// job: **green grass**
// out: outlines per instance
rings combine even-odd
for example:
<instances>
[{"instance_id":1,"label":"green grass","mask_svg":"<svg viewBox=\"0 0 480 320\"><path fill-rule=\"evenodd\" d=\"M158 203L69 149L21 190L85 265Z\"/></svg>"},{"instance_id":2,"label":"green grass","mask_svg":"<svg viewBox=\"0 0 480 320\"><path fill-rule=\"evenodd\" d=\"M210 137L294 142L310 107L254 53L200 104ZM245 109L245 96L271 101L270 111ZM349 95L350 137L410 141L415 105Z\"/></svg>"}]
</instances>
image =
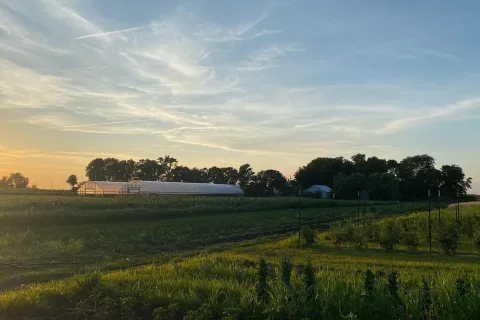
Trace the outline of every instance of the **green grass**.
<instances>
[{"instance_id":1,"label":"green grass","mask_svg":"<svg viewBox=\"0 0 480 320\"><path fill-rule=\"evenodd\" d=\"M167 263L153 264L99 275L99 282L92 281L93 274L29 287L0 294L0 314L9 319L13 319L17 316L42 316L64 315L63 319L82 319L87 314L96 314L99 318L110 311L111 318L133 319L137 317L151 319L155 309L178 304L178 320L190 310L196 310L206 303L209 310L219 316L227 309L236 308L243 314L248 314L254 319L279 319L293 315L296 319L309 316L313 319L334 319L351 314L360 319L406 318L392 309L387 287L387 277L393 268L399 272L400 297L406 308L405 313L420 319L422 295L421 281L424 277L430 285L432 298L431 318L450 319L475 318L480 309L478 298L480 281L477 257L449 257L420 254L410 255L386 254L378 252L353 252L349 250L331 249L316 245L308 248L294 249L279 242L239 246L228 251L174 259ZM270 299L265 305L255 299L256 263L260 257L265 257L272 267L268 279ZM305 264L308 260L312 261L316 275L315 298L313 302L306 302L299 264ZM363 292L364 271L368 268L372 270L376 277L373 301L374 313L366 313ZM295 266L292 277L292 290L285 287L279 279L280 258L288 256ZM461 298L456 292L456 280L463 277L467 279L468 294ZM122 304L129 307L121 311ZM136 316L129 314L133 309Z\"/></svg>"},{"instance_id":2,"label":"green grass","mask_svg":"<svg viewBox=\"0 0 480 320\"><path fill-rule=\"evenodd\" d=\"M300 206L305 209L319 209L332 208L333 201L308 198L303 198L299 201L296 197L262 198L203 197L193 196L125 196L103 197L55 196L10 196L0 195L0 229L21 225L34 225L38 226L92 224L115 221L172 219L172 218L215 215L221 215L230 213L249 212L295 209ZM419 210L427 206L423 203L369 202L360 202L362 209L387 206L384 211L398 210L400 212ZM335 205L337 209L357 206L357 201L336 201Z\"/></svg>"},{"instance_id":3,"label":"green grass","mask_svg":"<svg viewBox=\"0 0 480 320\"><path fill-rule=\"evenodd\" d=\"M24 319L30 317L54 317L60 319L154 319L181 319L190 312L190 319L340 319L422 318L423 301L422 278L430 284L432 302L428 319L474 319L480 311L480 282L478 262L467 227L476 223L480 207L462 207L462 237L459 252L469 255L446 256L440 253L428 254L423 240L418 253L408 253L400 245L392 253L385 253L372 242L364 251L354 250L351 246L335 247L328 233L318 233L319 242L311 246L302 245L298 249L298 237L294 232L298 226L297 198L247 199L181 197L177 198L80 198L51 196L59 201L52 205L58 215L86 219L87 223L40 223L36 220L28 226L16 223L3 227L0 242L0 319ZM301 224L320 229L337 221L355 218L358 210L351 202L338 203L335 212L328 205L332 202L302 198ZM414 222L423 230L426 216L424 212L396 217L395 215L418 210L419 204L389 204L364 203L361 215L382 218L379 224L390 220ZM33 197L24 198L6 197L8 203L0 203L5 217L29 217L25 208L32 207L31 216L49 217L48 199ZM256 299L257 263L263 256L271 266L268 281L270 298L267 303ZM395 309L387 288L387 276L394 269L399 272L399 295L406 309ZM302 267L310 260L313 265L316 279L314 301L309 301L303 284ZM292 288L287 288L280 280L281 257L289 257L293 263ZM371 269L376 278L373 300L367 309L363 285L366 269ZM129 213L129 219L121 219L122 209L128 199L134 209L148 210L150 217L136 219ZM457 293L456 280L466 278L467 295L463 298ZM453 209L444 209L443 219L451 221L454 217ZM109 216L110 222L92 219L97 215ZM169 215L176 209L179 215Z\"/></svg>"}]
</instances>

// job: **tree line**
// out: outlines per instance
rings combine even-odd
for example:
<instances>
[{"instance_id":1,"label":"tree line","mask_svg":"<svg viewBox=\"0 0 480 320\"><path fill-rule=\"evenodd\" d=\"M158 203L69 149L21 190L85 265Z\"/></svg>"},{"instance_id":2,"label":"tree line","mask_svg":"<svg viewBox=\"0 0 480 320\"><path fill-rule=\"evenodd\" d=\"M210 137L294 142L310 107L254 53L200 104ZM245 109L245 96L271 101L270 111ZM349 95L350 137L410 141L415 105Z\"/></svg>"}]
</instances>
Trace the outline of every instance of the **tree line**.
<instances>
[{"instance_id":1,"label":"tree line","mask_svg":"<svg viewBox=\"0 0 480 320\"><path fill-rule=\"evenodd\" d=\"M342 157L320 157L299 168L294 175L295 179L289 180L281 172L271 169L255 172L249 163L238 168L230 167L191 168L179 164L176 158L169 156L161 157L157 159L123 160L112 158L96 158L86 166L86 176L91 181L125 181L136 180L228 184L236 185L242 188L247 196L262 196L278 194L289 195L298 194L299 190L317 184L330 186L338 199L355 199L359 190L368 192L371 200L415 200L427 197L429 188L432 195L437 195L440 189L441 196L451 198L466 195L467 190L471 188L472 178L467 178L462 168L457 165L444 165L437 169L435 159L428 155L409 156L399 162L391 159L383 159L373 156L367 158L365 154L356 154L349 159ZM77 182L76 177L72 175L67 182L74 186Z\"/></svg>"},{"instance_id":2,"label":"tree line","mask_svg":"<svg viewBox=\"0 0 480 320\"><path fill-rule=\"evenodd\" d=\"M296 181L304 187L316 184L322 184L332 187L338 198L349 199L356 198L359 190L365 190L369 192L371 200L414 200L427 198L429 189L432 196L437 196L439 191L443 197L453 198L458 195L463 196L467 194L467 190L471 188L472 178L466 177L462 168L457 165L444 165L437 169L435 159L427 154L421 155L409 156L400 161L383 159L376 157L367 158L365 154L357 154L348 159L342 157L330 158L316 158L305 166L299 168L295 175Z\"/></svg>"},{"instance_id":3,"label":"tree line","mask_svg":"<svg viewBox=\"0 0 480 320\"><path fill-rule=\"evenodd\" d=\"M289 195L293 193L293 187L288 183L287 179L281 172L272 169L255 172L249 164L242 165L238 168L230 167L221 167L213 166L209 168L199 168L195 167L191 168L179 164L177 159L168 155L157 159L142 159L137 161L131 160L121 160L114 158L97 158L91 161L86 167L85 174L89 181L109 181L126 182L132 180L175 182L206 183L225 184L237 185L242 188L247 196L267 196L277 194ZM79 182L75 175L71 175L66 181L73 187Z\"/></svg>"},{"instance_id":4,"label":"tree line","mask_svg":"<svg viewBox=\"0 0 480 320\"><path fill-rule=\"evenodd\" d=\"M436 167L435 159L427 154L410 156L399 161L372 156L367 158L365 154L356 154L349 159L342 157L321 157L314 159L297 170L293 180L286 178L280 171L271 169L255 172L249 164L244 164L237 168L229 167L191 168L179 164L177 159L168 155L157 159L121 160L114 158L95 158L86 167L85 176L91 181L126 181L136 180L228 184L236 185L242 188L247 196L292 195L315 184L330 186L338 199L356 199L359 190L368 192L371 200L409 200L426 199L429 189L433 197L440 191L442 197L453 198L466 195L472 184L472 178L466 176L462 168L455 164ZM0 179L0 188L27 188L30 180L20 173L13 173ZM79 186L77 175L70 175L66 181L73 189Z\"/></svg>"}]
</instances>

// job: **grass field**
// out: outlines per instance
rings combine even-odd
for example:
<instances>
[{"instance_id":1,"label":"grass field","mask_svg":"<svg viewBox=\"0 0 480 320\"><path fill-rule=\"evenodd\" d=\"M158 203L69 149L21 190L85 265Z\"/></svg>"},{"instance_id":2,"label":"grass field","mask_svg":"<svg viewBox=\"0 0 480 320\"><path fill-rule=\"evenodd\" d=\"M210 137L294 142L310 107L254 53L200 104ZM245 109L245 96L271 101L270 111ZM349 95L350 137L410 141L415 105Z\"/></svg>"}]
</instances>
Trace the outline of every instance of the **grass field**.
<instances>
[{"instance_id":1,"label":"grass field","mask_svg":"<svg viewBox=\"0 0 480 320\"><path fill-rule=\"evenodd\" d=\"M356 202L337 202L334 213L330 200L301 199L300 223L320 230L333 225L333 230L317 234L317 244L307 245L294 232L298 227L298 200L289 198L247 199L182 197L178 198L127 198L20 197L8 196L0 199L0 223L4 218L9 226L3 226L0 244L0 314L3 319L22 319L41 316L59 319L192 319L379 319L387 318L412 319L447 319L474 318L480 312L478 262L474 245L466 227L462 227L458 255L450 256L443 255L436 242L433 254L428 253L423 235L416 253L409 253L401 243L388 253L372 242L358 250L348 243L334 246L334 231L346 227L338 222L357 215ZM361 203L362 217L370 217L378 224L388 224L398 214L419 211L425 204ZM267 262L265 289L267 299L259 296L259 277L258 262L263 257ZM480 206L462 207L462 219L473 224L480 215ZM419 230L424 230L425 212L403 216L397 219L418 221ZM365 292L365 272L370 268L374 276L372 293ZM284 279L286 256L292 263L291 285L286 285ZM454 208L442 208L443 219L454 220ZM398 281L395 286L388 278L393 269L398 270ZM35 217L27 227L19 222L28 217ZM308 276L308 261L311 262L314 278ZM108 223L97 215L105 215L112 219ZM393 296L390 289L396 286L398 294ZM135 219L135 210L144 214ZM50 220L48 225L39 216ZM75 217L69 224L67 217ZM115 219L116 214L123 218Z\"/></svg>"}]
</instances>

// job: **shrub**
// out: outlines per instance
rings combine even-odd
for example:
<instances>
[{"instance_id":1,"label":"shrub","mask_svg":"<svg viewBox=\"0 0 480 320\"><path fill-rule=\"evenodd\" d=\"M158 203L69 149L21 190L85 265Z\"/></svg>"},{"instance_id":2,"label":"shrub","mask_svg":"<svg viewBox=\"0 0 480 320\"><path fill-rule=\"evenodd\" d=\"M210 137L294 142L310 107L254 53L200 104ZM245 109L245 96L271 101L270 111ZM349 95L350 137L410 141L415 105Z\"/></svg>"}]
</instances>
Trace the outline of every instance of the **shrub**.
<instances>
[{"instance_id":1,"label":"shrub","mask_svg":"<svg viewBox=\"0 0 480 320\"><path fill-rule=\"evenodd\" d=\"M458 246L459 236L458 230L454 224L441 224L438 230L438 241L443 252L448 255L452 255L455 254Z\"/></svg>"},{"instance_id":2,"label":"shrub","mask_svg":"<svg viewBox=\"0 0 480 320\"><path fill-rule=\"evenodd\" d=\"M396 221L394 220L389 220L382 226L379 239L379 244L384 250L388 252L393 250L399 242L400 238L400 231L398 227L396 225Z\"/></svg>"},{"instance_id":3,"label":"shrub","mask_svg":"<svg viewBox=\"0 0 480 320\"><path fill-rule=\"evenodd\" d=\"M286 257L285 256L282 260L281 267L281 272L282 282L288 287L292 286L291 285L291 277L293 266L293 265L290 260Z\"/></svg>"},{"instance_id":4,"label":"shrub","mask_svg":"<svg viewBox=\"0 0 480 320\"><path fill-rule=\"evenodd\" d=\"M476 220L473 216L467 215L463 217L462 222L461 228L462 230L468 238L472 238L474 236L475 232L478 228L478 225Z\"/></svg>"},{"instance_id":5,"label":"shrub","mask_svg":"<svg viewBox=\"0 0 480 320\"><path fill-rule=\"evenodd\" d=\"M215 314L211 306L207 304L203 304L200 308L196 310L192 310L188 311L186 316L182 319L187 320L208 320L215 319Z\"/></svg>"},{"instance_id":6,"label":"shrub","mask_svg":"<svg viewBox=\"0 0 480 320\"><path fill-rule=\"evenodd\" d=\"M394 307L397 308L404 309L404 305L399 295L398 272L397 274L396 270L392 270L388 277L388 290L392 299ZM398 309L397 312L399 311Z\"/></svg>"},{"instance_id":7,"label":"shrub","mask_svg":"<svg viewBox=\"0 0 480 320\"><path fill-rule=\"evenodd\" d=\"M364 225L365 235L369 241L378 243L379 241L380 233L380 229L379 225L370 221L369 221Z\"/></svg>"},{"instance_id":8,"label":"shrub","mask_svg":"<svg viewBox=\"0 0 480 320\"><path fill-rule=\"evenodd\" d=\"M354 246L354 248L358 250L362 250L368 247L368 240L365 234L365 229L362 227L358 227L355 232L353 237L352 242Z\"/></svg>"},{"instance_id":9,"label":"shrub","mask_svg":"<svg viewBox=\"0 0 480 320\"><path fill-rule=\"evenodd\" d=\"M480 230L479 230L475 232L473 238L474 245L478 252L480 253Z\"/></svg>"},{"instance_id":10,"label":"shrub","mask_svg":"<svg viewBox=\"0 0 480 320\"><path fill-rule=\"evenodd\" d=\"M365 274L364 289L364 293L366 298L371 299L373 296L374 291L375 277L373 273L370 269L369 269L368 268Z\"/></svg>"},{"instance_id":11,"label":"shrub","mask_svg":"<svg viewBox=\"0 0 480 320\"><path fill-rule=\"evenodd\" d=\"M312 265L310 261L309 260L303 270L302 279L305 285L305 289L307 294L307 299L309 300L313 300L315 291L315 273Z\"/></svg>"},{"instance_id":12,"label":"shrub","mask_svg":"<svg viewBox=\"0 0 480 320\"><path fill-rule=\"evenodd\" d=\"M341 228L338 228L334 229L333 234L334 243L336 246L340 246L346 243L353 243L355 235L355 227L353 224L349 223L345 227Z\"/></svg>"},{"instance_id":13,"label":"shrub","mask_svg":"<svg viewBox=\"0 0 480 320\"><path fill-rule=\"evenodd\" d=\"M423 277L422 281L423 285L423 305L422 307L423 315L422 319L429 319L430 317L430 311L432 303L431 294L431 290L429 285L427 281Z\"/></svg>"},{"instance_id":14,"label":"shrub","mask_svg":"<svg viewBox=\"0 0 480 320\"><path fill-rule=\"evenodd\" d=\"M257 298L259 301L266 302L268 299L268 292L269 290L267 281L268 273L268 266L266 262L262 257L259 262L257 274L257 278L256 289Z\"/></svg>"},{"instance_id":15,"label":"shrub","mask_svg":"<svg viewBox=\"0 0 480 320\"><path fill-rule=\"evenodd\" d=\"M468 291L467 288L467 283L465 279L463 278L458 278L456 282L456 286L457 294L462 298L466 296Z\"/></svg>"},{"instance_id":16,"label":"shrub","mask_svg":"<svg viewBox=\"0 0 480 320\"><path fill-rule=\"evenodd\" d=\"M302 227L300 231L300 235L307 245L310 245L315 243L316 235L314 231L310 228L308 227Z\"/></svg>"},{"instance_id":17,"label":"shrub","mask_svg":"<svg viewBox=\"0 0 480 320\"><path fill-rule=\"evenodd\" d=\"M417 251L419 246L420 246L420 241L418 233L414 231L408 231L403 234L403 242L406 247L407 247L408 251L412 252L416 252Z\"/></svg>"},{"instance_id":18,"label":"shrub","mask_svg":"<svg viewBox=\"0 0 480 320\"><path fill-rule=\"evenodd\" d=\"M159 307L154 310L153 317L154 320L175 320L177 315L179 311L179 305L177 304L172 304L168 306L168 309L161 307Z\"/></svg>"}]
</instances>

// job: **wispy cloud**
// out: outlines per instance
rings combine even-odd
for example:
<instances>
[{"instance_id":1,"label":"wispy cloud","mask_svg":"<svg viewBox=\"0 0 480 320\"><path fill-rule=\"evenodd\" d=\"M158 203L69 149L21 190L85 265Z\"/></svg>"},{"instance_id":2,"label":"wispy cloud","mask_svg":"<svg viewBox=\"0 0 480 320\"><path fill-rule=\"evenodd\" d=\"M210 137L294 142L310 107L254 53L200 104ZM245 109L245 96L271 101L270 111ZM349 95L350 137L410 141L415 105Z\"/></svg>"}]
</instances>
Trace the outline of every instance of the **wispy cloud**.
<instances>
[{"instance_id":1,"label":"wispy cloud","mask_svg":"<svg viewBox=\"0 0 480 320\"><path fill-rule=\"evenodd\" d=\"M82 36L76 38L76 40L88 38L97 37L102 37L107 36L120 34L134 31L139 30L144 28L142 27L135 27L131 28L127 28L125 29L112 31L99 33L86 35Z\"/></svg>"},{"instance_id":2,"label":"wispy cloud","mask_svg":"<svg viewBox=\"0 0 480 320\"><path fill-rule=\"evenodd\" d=\"M219 12L186 4L179 8L163 8L148 15L152 20L141 19L141 7L136 18L112 21L122 6L110 10L111 16L102 15L104 2L89 2L45 0L34 2L0 0L0 67L2 74L0 81L0 135L15 126L22 127L25 145L41 136L57 131L81 141L83 136L99 135L96 143L110 146L117 139L132 139L139 154L149 154L155 144L155 150L174 148L175 152L186 154L194 160L204 155L227 162L242 158L257 164L283 163L290 168L319 155L351 154L359 146L366 151L398 155L397 149L389 146L402 137L387 134L403 132L411 127L478 116L478 90L474 80L465 90L461 73L456 74L455 85L446 78L437 79L446 68L453 68L458 60L455 46L447 47L400 31L386 38L373 36L356 21L345 21L321 12L314 18L298 6L286 3L279 7L269 1L264 9L257 6L248 12L248 4L240 15L241 21L214 16ZM305 14L291 26L284 17ZM66 156L36 150L38 157ZM337 28L321 28L329 17ZM435 77L427 81L430 70L435 70ZM428 71L421 65L428 57ZM136 27L117 30L123 25Z\"/></svg>"},{"instance_id":3,"label":"wispy cloud","mask_svg":"<svg viewBox=\"0 0 480 320\"><path fill-rule=\"evenodd\" d=\"M101 126L118 124L126 124L128 123L141 122L146 120L129 120L131 121L126 121L108 122L99 123L87 124L78 125L68 126L63 127L69 129L74 128L80 128L84 127Z\"/></svg>"},{"instance_id":4,"label":"wispy cloud","mask_svg":"<svg viewBox=\"0 0 480 320\"><path fill-rule=\"evenodd\" d=\"M435 120L445 120L447 119L452 120L452 118L458 117L464 115L466 111L477 109L480 109L480 98L478 99L471 99L459 101L455 104L428 110L422 110L416 113L412 116L408 116L390 121L388 122L380 129L376 132L381 134L388 133L394 133L412 126L416 126L428 122Z\"/></svg>"}]
</instances>

